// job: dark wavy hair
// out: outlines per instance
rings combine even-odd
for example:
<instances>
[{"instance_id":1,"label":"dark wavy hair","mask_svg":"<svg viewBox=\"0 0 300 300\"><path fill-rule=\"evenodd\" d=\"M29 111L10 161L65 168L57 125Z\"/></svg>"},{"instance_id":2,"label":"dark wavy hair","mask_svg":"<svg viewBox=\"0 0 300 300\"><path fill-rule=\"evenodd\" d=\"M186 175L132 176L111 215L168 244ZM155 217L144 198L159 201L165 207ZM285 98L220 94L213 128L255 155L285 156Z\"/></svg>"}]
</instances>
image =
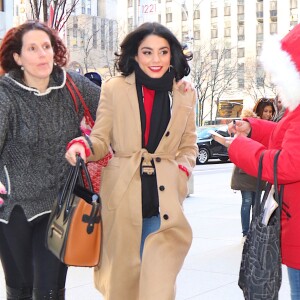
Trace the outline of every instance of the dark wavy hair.
<instances>
[{"instance_id":1,"label":"dark wavy hair","mask_svg":"<svg viewBox=\"0 0 300 300\"><path fill-rule=\"evenodd\" d=\"M257 116L261 118L263 114L265 107L270 106L271 106L272 110L272 116L274 116L275 112L275 108L274 104L273 99L264 98L260 98L254 107L253 110L256 114Z\"/></svg>"},{"instance_id":2,"label":"dark wavy hair","mask_svg":"<svg viewBox=\"0 0 300 300\"><path fill-rule=\"evenodd\" d=\"M115 66L116 68L122 75L127 76L134 72L135 57L138 52L138 48L142 42L147 36L152 35L156 35L167 40L170 46L171 54L171 64L174 68L176 81L177 81L188 75L190 72L190 68L187 62L188 58L183 52L182 47L180 43L175 36L169 29L162 25L158 23L154 22L146 22L127 35L123 41L120 46L120 53L115 53L116 57Z\"/></svg>"},{"instance_id":3,"label":"dark wavy hair","mask_svg":"<svg viewBox=\"0 0 300 300\"><path fill-rule=\"evenodd\" d=\"M54 62L58 65L62 67L66 65L68 61L67 49L62 41L58 35L58 32L41 22L37 21L27 21L19 26L11 28L6 34L3 39L0 49L0 74L3 73L8 72L14 69L21 68L15 61L12 54L16 53L20 55L23 43L23 38L24 34L30 31L35 30L40 30L45 32L49 37L54 53Z\"/></svg>"}]
</instances>

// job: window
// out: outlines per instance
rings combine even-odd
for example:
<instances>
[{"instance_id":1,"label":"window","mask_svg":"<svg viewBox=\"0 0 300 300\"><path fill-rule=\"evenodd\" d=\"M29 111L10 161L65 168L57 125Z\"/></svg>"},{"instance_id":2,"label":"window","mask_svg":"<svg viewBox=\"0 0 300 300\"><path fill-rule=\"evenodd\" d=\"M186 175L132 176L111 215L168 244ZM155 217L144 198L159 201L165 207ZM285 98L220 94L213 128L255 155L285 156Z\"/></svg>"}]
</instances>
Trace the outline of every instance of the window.
<instances>
[{"instance_id":1,"label":"window","mask_svg":"<svg viewBox=\"0 0 300 300\"><path fill-rule=\"evenodd\" d=\"M217 9L218 8L211 8L211 17L213 18L218 16Z\"/></svg>"},{"instance_id":2,"label":"window","mask_svg":"<svg viewBox=\"0 0 300 300\"><path fill-rule=\"evenodd\" d=\"M166 0L166 2L172 2L172 0Z\"/></svg>"},{"instance_id":3,"label":"window","mask_svg":"<svg viewBox=\"0 0 300 300\"><path fill-rule=\"evenodd\" d=\"M243 89L245 84L244 82L244 78L238 78L238 87L239 89Z\"/></svg>"},{"instance_id":4,"label":"window","mask_svg":"<svg viewBox=\"0 0 300 300\"><path fill-rule=\"evenodd\" d=\"M188 17L188 12L185 10L183 10L182 13L182 21L187 21Z\"/></svg>"},{"instance_id":5,"label":"window","mask_svg":"<svg viewBox=\"0 0 300 300\"><path fill-rule=\"evenodd\" d=\"M128 30L129 32L132 31L133 27L133 18L131 17L132 18L128 18Z\"/></svg>"},{"instance_id":6,"label":"window","mask_svg":"<svg viewBox=\"0 0 300 300\"><path fill-rule=\"evenodd\" d=\"M264 84L264 78L260 77L256 77L256 81L257 87L262 87Z\"/></svg>"},{"instance_id":7,"label":"window","mask_svg":"<svg viewBox=\"0 0 300 300\"><path fill-rule=\"evenodd\" d=\"M256 31L257 37L257 41L262 41L263 39L263 24L259 23L258 22Z\"/></svg>"},{"instance_id":8,"label":"window","mask_svg":"<svg viewBox=\"0 0 300 300\"><path fill-rule=\"evenodd\" d=\"M211 59L214 60L218 59L218 51L216 50L212 50L211 53Z\"/></svg>"},{"instance_id":9,"label":"window","mask_svg":"<svg viewBox=\"0 0 300 300\"><path fill-rule=\"evenodd\" d=\"M76 22L73 26L73 37L77 38L75 37L77 37L77 33L78 25Z\"/></svg>"},{"instance_id":10,"label":"window","mask_svg":"<svg viewBox=\"0 0 300 300\"><path fill-rule=\"evenodd\" d=\"M0 0L0 11L4 11L4 0Z\"/></svg>"},{"instance_id":11,"label":"window","mask_svg":"<svg viewBox=\"0 0 300 300\"><path fill-rule=\"evenodd\" d=\"M257 43L256 48L256 55L259 56L260 56L262 49L262 43Z\"/></svg>"},{"instance_id":12,"label":"window","mask_svg":"<svg viewBox=\"0 0 300 300\"><path fill-rule=\"evenodd\" d=\"M93 32L93 41L92 39L93 48L97 48L97 32Z\"/></svg>"},{"instance_id":13,"label":"window","mask_svg":"<svg viewBox=\"0 0 300 300\"><path fill-rule=\"evenodd\" d=\"M105 19L101 19L101 28L100 26L101 30L101 50L105 50L106 38L106 24Z\"/></svg>"},{"instance_id":14,"label":"window","mask_svg":"<svg viewBox=\"0 0 300 300\"><path fill-rule=\"evenodd\" d=\"M113 20L109 20L109 35L108 33L109 41L109 50L112 51L113 51L113 41L114 33L113 35L114 31L114 27L113 24L114 26Z\"/></svg>"},{"instance_id":15,"label":"window","mask_svg":"<svg viewBox=\"0 0 300 300\"><path fill-rule=\"evenodd\" d=\"M225 6L224 9L224 16L230 16L231 14L231 7L229 6Z\"/></svg>"},{"instance_id":16,"label":"window","mask_svg":"<svg viewBox=\"0 0 300 300\"><path fill-rule=\"evenodd\" d=\"M182 31L182 41L188 41L189 40L189 36L188 31Z\"/></svg>"},{"instance_id":17,"label":"window","mask_svg":"<svg viewBox=\"0 0 300 300\"><path fill-rule=\"evenodd\" d=\"M200 10L198 9L197 8L194 12L194 19L200 19Z\"/></svg>"},{"instance_id":18,"label":"window","mask_svg":"<svg viewBox=\"0 0 300 300\"><path fill-rule=\"evenodd\" d=\"M133 0L128 0L128 7L133 7Z\"/></svg>"},{"instance_id":19,"label":"window","mask_svg":"<svg viewBox=\"0 0 300 300\"><path fill-rule=\"evenodd\" d=\"M270 10L272 11L273 10L277 10L277 1L270 1Z\"/></svg>"},{"instance_id":20,"label":"window","mask_svg":"<svg viewBox=\"0 0 300 300\"><path fill-rule=\"evenodd\" d=\"M277 23L270 23L270 34L276 34L277 32Z\"/></svg>"},{"instance_id":21,"label":"window","mask_svg":"<svg viewBox=\"0 0 300 300\"><path fill-rule=\"evenodd\" d=\"M244 71L245 67L244 63L239 63L238 66L238 76L244 75Z\"/></svg>"},{"instance_id":22,"label":"window","mask_svg":"<svg viewBox=\"0 0 300 300\"><path fill-rule=\"evenodd\" d=\"M297 4L297 0L290 0L290 9L294 9L298 7Z\"/></svg>"},{"instance_id":23,"label":"window","mask_svg":"<svg viewBox=\"0 0 300 300\"><path fill-rule=\"evenodd\" d=\"M167 13L166 16L166 22L169 23L167 22L172 22L172 13Z\"/></svg>"},{"instance_id":24,"label":"window","mask_svg":"<svg viewBox=\"0 0 300 300\"><path fill-rule=\"evenodd\" d=\"M230 59L231 57L231 49L225 49L224 52L224 58L226 59Z\"/></svg>"},{"instance_id":25,"label":"window","mask_svg":"<svg viewBox=\"0 0 300 300\"><path fill-rule=\"evenodd\" d=\"M216 29L211 29L211 38L217 38L218 36L218 30Z\"/></svg>"},{"instance_id":26,"label":"window","mask_svg":"<svg viewBox=\"0 0 300 300\"><path fill-rule=\"evenodd\" d=\"M237 51L237 57L239 58L243 58L244 56L245 49L243 48L238 48Z\"/></svg>"},{"instance_id":27,"label":"window","mask_svg":"<svg viewBox=\"0 0 300 300\"><path fill-rule=\"evenodd\" d=\"M244 26L238 26L238 41L243 41L245 39L244 30Z\"/></svg>"},{"instance_id":28,"label":"window","mask_svg":"<svg viewBox=\"0 0 300 300\"><path fill-rule=\"evenodd\" d=\"M161 14L158 14L158 23L161 23Z\"/></svg>"},{"instance_id":29,"label":"window","mask_svg":"<svg viewBox=\"0 0 300 300\"><path fill-rule=\"evenodd\" d=\"M200 30L196 30L195 32L194 30L194 39L196 40L200 40Z\"/></svg>"},{"instance_id":30,"label":"window","mask_svg":"<svg viewBox=\"0 0 300 300\"><path fill-rule=\"evenodd\" d=\"M263 17L263 4L262 2L258 2L256 5L256 15L257 19L261 19L262 21Z\"/></svg>"},{"instance_id":31,"label":"window","mask_svg":"<svg viewBox=\"0 0 300 300\"><path fill-rule=\"evenodd\" d=\"M236 13L240 14L244 14L244 5L238 5L238 12Z\"/></svg>"},{"instance_id":32,"label":"window","mask_svg":"<svg viewBox=\"0 0 300 300\"><path fill-rule=\"evenodd\" d=\"M224 37L230 37L231 35L231 23L229 22L225 22L224 29Z\"/></svg>"}]
</instances>

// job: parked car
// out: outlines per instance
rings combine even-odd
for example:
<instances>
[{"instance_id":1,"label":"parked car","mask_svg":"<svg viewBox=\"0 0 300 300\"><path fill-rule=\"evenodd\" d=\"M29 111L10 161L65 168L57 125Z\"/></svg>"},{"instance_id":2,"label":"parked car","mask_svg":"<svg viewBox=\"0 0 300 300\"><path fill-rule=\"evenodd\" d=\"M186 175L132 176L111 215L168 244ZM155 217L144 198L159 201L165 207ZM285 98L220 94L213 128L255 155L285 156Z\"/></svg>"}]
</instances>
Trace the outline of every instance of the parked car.
<instances>
[{"instance_id":1,"label":"parked car","mask_svg":"<svg viewBox=\"0 0 300 300\"><path fill-rule=\"evenodd\" d=\"M210 126L203 126L197 128L197 143L199 151L196 164L205 164L210 159L216 158L222 161L226 161L229 159L228 155L227 148L222 145L214 140L209 132L211 129L225 137L229 137L229 134L227 130L227 125L214 125Z\"/></svg>"}]
</instances>

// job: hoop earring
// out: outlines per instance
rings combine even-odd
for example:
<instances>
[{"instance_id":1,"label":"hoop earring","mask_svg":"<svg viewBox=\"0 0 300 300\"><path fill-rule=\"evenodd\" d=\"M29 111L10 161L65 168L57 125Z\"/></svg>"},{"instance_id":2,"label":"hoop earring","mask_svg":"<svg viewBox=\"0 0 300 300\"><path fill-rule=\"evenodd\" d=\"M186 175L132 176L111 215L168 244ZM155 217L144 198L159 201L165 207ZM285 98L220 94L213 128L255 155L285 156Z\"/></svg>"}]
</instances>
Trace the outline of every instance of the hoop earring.
<instances>
[{"instance_id":1,"label":"hoop earring","mask_svg":"<svg viewBox=\"0 0 300 300\"><path fill-rule=\"evenodd\" d=\"M171 64L169 67L169 73L171 69L172 68L174 67L172 66Z\"/></svg>"}]
</instances>

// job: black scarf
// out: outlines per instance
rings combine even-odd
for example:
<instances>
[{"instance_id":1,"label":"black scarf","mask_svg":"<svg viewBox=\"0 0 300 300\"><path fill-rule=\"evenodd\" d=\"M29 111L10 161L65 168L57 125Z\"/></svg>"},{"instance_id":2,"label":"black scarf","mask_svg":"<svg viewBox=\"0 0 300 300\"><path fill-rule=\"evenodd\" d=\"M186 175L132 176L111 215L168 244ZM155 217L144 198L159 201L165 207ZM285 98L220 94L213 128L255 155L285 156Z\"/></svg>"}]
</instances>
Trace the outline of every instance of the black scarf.
<instances>
[{"instance_id":1,"label":"black scarf","mask_svg":"<svg viewBox=\"0 0 300 300\"><path fill-rule=\"evenodd\" d=\"M172 90L173 82L175 75L173 68L168 71L160 78L152 78L147 75L142 71L136 62L135 67L136 83L140 109L142 132L142 145L151 153L155 152L156 149L168 125L170 118L170 101L169 94ZM150 125L150 131L148 143L146 147L145 147L144 137L146 120L143 99L142 86L155 91L155 96L153 105L151 118Z\"/></svg>"}]
</instances>

